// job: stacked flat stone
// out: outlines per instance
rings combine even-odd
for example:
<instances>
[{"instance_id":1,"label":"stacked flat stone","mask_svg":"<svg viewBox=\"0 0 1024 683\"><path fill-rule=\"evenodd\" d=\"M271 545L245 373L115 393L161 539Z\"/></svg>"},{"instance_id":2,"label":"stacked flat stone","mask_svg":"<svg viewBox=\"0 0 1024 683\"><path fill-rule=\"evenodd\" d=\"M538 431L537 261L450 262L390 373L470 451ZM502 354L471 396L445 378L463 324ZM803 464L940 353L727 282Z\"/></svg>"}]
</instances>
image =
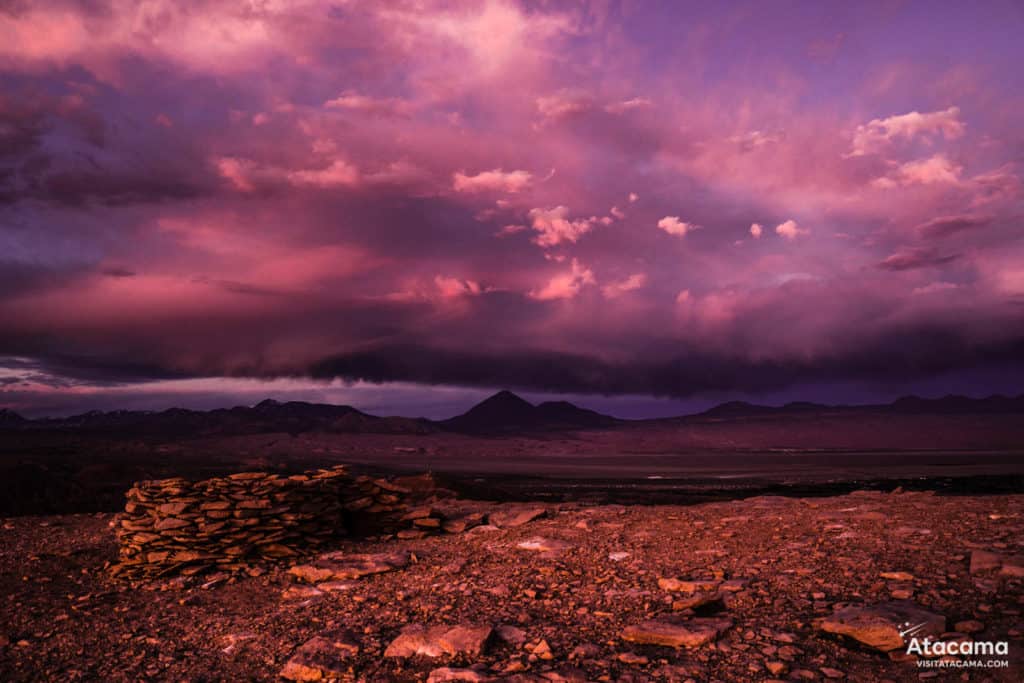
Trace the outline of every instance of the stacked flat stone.
<instances>
[{"instance_id":1,"label":"stacked flat stone","mask_svg":"<svg viewBox=\"0 0 1024 683\"><path fill-rule=\"evenodd\" d=\"M429 505L422 504L422 492L417 492L384 478L372 478L368 476L359 476L353 480L344 507L352 516L372 520L372 525L375 530L384 533L396 534L402 538L416 538L435 533L440 533L443 529L444 518L440 513Z\"/></svg>"},{"instance_id":2,"label":"stacked flat stone","mask_svg":"<svg viewBox=\"0 0 1024 683\"><path fill-rule=\"evenodd\" d=\"M316 551L332 539L345 533L343 501L349 497L352 481L344 466L291 476L282 476L259 472L242 473L194 482L179 478L138 482L128 491L125 512L118 519L119 562L114 568L114 574L148 577L175 573L194 574L210 569L236 571L248 568L253 563L291 558Z\"/></svg>"}]
</instances>

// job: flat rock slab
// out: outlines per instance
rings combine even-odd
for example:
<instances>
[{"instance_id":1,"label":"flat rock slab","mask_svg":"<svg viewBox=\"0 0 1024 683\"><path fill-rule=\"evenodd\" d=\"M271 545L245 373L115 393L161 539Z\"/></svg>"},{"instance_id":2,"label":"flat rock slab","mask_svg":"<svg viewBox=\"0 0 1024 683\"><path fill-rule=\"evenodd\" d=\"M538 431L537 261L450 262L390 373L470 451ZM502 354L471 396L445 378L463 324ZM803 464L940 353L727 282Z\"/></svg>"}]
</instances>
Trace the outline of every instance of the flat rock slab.
<instances>
[{"instance_id":1,"label":"flat rock slab","mask_svg":"<svg viewBox=\"0 0 1024 683\"><path fill-rule=\"evenodd\" d=\"M700 592L712 592L717 590L722 582L717 580L686 580L674 578L663 578L658 579L659 588L666 591L673 592L695 593Z\"/></svg>"},{"instance_id":2,"label":"flat rock slab","mask_svg":"<svg viewBox=\"0 0 1024 683\"><path fill-rule=\"evenodd\" d=\"M471 513L464 515L445 519L442 525L442 529L447 533L461 533L483 524L485 516L483 513Z\"/></svg>"},{"instance_id":3,"label":"flat rock slab","mask_svg":"<svg viewBox=\"0 0 1024 683\"><path fill-rule=\"evenodd\" d=\"M713 618L696 618L683 622L674 622L650 620L626 628L622 633L622 639L634 643L648 645L657 645L678 648L682 647L693 648L699 647L714 641L723 632L732 626L732 620Z\"/></svg>"},{"instance_id":4,"label":"flat rock slab","mask_svg":"<svg viewBox=\"0 0 1024 683\"><path fill-rule=\"evenodd\" d=\"M519 527L547 514L546 509L541 507L514 510L503 510L492 512L488 515L488 524L501 528Z\"/></svg>"},{"instance_id":5,"label":"flat rock slab","mask_svg":"<svg viewBox=\"0 0 1024 683\"><path fill-rule=\"evenodd\" d=\"M411 559L408 553L353 554L336 552L323 555L310 563L293 566L288 572L302 581L313 583L355 579L368 575L392 571L406 567Z\"/></svg>"},{"instance_id":6,"label":"flat rock slab","mask_svg":"<svg viewBox=\"0 0 1024 683\"><path fill-rule=\"evenodd\" d=\"M844 608L815 622L821 631L847 636L883 652L887 652L901 648L913 637L923 639L928 636L937 638L945 631L946 620L943 615L933 613L910 601L893 601L870 606L852 606Z\"/></svg>"},{"instance_id":7,"label":"flat rock slab","mask_svg":"<svg viewBox=\"0 0 1024 683\"><path fill-rule=\"evenodd\" d=\"M479 656L483 651L492 632L492 627L484 625L466 624L453 626L443 625L429 627L419 624L413 624L403 628L399 635L385 650L384 657L410 657L416 655L423 655L431 658L460 655Z\"/></svg>"},{"instance_id":8,"label":"flat rock slab","mask_svg":"<svg viewBox=\"0 0 1024 683\"><path fill-rule=\"evenodd\" d=\"M316 587L304 585L292 585L285 589L282 594L282 598L286 600L302 600L320 597L324 592Z\"/></svg>"},{"instance_id":9,"label":"flat rock slab","mask_svg":"<svg viewBox=\"0 0 1024 683\"><path fill-rule=\"evenodd\" d=\"M491 679L487 674L472 668L457 668L443 667L432 670L427 679L427 683L443 683L455 681L482 683Z\"/></svg>"},{"instance_id":10,"label":"flat rock slab","mask_svg":"<svg viewBox=\"0 0 1024 683\"><path fill-rule=\"evenodd\" d=\"M346 630L340 630L326 633L311 639L298 648L279 673L279 677L292 681L354 680L353 660L359 651L359 646L352 633Z\"/></svg>"}]
</instances>

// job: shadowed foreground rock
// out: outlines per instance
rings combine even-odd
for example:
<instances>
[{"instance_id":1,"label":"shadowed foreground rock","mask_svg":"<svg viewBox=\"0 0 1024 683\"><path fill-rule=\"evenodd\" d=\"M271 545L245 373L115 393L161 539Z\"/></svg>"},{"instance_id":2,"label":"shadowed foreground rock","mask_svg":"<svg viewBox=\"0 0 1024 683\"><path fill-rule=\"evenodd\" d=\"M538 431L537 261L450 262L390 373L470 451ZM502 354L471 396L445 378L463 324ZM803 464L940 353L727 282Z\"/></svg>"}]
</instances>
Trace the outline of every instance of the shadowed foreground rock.
<instances>
[{"instance_id":1,"label":"shadowed foreground rock","mask_svg":"<svg viewBox=\"0 0 1024 683\"><path fill-rule=\"evenodd\" d=\"M293 681L350 680L354 679L353 664L359 649L359 645L352 633L346 630L336 632L315 637L303 644L288 661L278 675L282 678Z\"/></svg>"},{"instance_id":2,"label":"shadowed foreground rock","mask_svg":"<svg viewBox=\"0 0 1024 683\"><path fill-rule=\"evenodd\" d=\"M904 601L893 601L871 606L853 606L842 609L818 622L818 627L826 632L848 636L881 651L886 652L904 647L911 637L922 639L929 637L938 637L945 631L946 617L933 613L913 603Z\"/></svg>"},{"instance_id":3,"label":"shadowed foreground rock","mask_svg":"<svg viewBox=\"0 0 1024 683\"><path fill-rule=\"evenodd\" d=\"M981 574L998 570L998 574L1016 577L1024 577L1024 555L1008 556L993 552L981 550L974 550L971 555L970 570L971 574Z\"/></svg>"}]
</instances>

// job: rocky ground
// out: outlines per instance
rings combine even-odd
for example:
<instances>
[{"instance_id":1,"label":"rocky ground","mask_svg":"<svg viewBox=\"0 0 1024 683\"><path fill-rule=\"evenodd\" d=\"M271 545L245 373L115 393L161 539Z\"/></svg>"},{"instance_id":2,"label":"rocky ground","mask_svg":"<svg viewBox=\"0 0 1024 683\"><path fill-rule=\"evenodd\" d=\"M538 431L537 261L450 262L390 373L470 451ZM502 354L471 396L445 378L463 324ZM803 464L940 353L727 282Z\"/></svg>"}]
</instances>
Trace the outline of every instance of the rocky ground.
<instances>
[{"instance_id":1,"label":"rocky ground","mask_svg":"<svg viewBox=\"0 0 1024 683\"><path fill-rule=\"evenodd\" d=\"M131 584L111 578L105 566L117 558L109 514L7 518L0 527L0 680L223 681L333 678L372 681L568 681L953 680L1019 681L1024 677L1024 567L1024 495L959 497L914 493L859 492L834 498L761 498L687 506L609 506L461 503L463 513L479 512L486 523L456 534L413 539L344 540L330 555L228 578L208 575ZM898 621L924 622L928 634L943 640L1004 640L1010 642L1007 669L920 668L899 646Z\"/></svg>"}]
</instances>

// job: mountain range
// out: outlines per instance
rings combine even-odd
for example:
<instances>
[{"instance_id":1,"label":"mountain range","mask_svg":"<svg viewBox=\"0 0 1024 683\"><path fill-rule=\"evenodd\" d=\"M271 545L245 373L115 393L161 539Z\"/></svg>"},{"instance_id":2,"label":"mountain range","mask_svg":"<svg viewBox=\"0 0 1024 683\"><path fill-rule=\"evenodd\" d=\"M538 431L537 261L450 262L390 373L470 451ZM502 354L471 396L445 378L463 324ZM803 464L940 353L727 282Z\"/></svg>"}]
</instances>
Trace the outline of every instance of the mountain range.
<instances>
[{"instance_id":1,"label":"mountain range","mask_svg":"<svg viewBox=\"0 0 1024 683\"><path fill-rule=\"evenodd\" d=\"M794 419L857 414L912 415L973 415L1024 414L1024 395L1016 397L994 396L980 399L952 396L935 399L904 397L889 404L838 406L799 402L773 407L737 401L725 403L698 414L645 420L624 420L579 407L566 401L549 401L534 405L509 391L500 391L458 416L438 421L419 418L374 416L347 405L320 404L296 401L280 402L268 399L254 405L204 411L173 408L162 411L94 411L63 418L27 419L10 410L0 408L0 429L108 432L132 435L202 436L281 432L294 434L308 432L416 434L450 432L481 435L564 431L605 428L635 424L666 425L691 422L764 420L781 418Z\"/></svg>"}]
</instances>

